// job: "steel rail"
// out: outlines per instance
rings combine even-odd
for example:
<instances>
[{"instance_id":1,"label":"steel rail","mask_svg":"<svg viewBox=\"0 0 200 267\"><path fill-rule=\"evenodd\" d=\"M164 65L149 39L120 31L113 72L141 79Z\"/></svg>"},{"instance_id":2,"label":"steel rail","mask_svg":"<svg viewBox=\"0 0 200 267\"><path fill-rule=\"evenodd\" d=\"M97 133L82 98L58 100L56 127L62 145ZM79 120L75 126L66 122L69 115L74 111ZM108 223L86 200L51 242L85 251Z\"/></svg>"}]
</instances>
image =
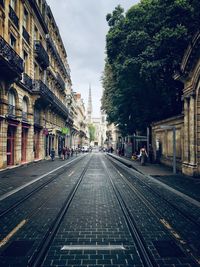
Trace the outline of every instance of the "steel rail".
<instances>
[{"instance_id":1,"label":"steel rail","mask_svg":"<svg viewBox=\"0 0 200 267\"><path fill-rule=\"evenodd\" d=\"M168 200L160 194L149 185L139 178L140 177L134 176L135 177L136 177L140 184L145 185L153 194L157 196L165 202L172 207L177 211L184 217L189 220L194 224L200 228L200 222L196 221L199 219L197 218L196 218L190 214L184 211L183 211L174 204ZM119 161L116 158L111 160L110 156L109 159L109 160L113 162ZM122 167L118 165L117 164L118 168L122 169ZM142 175L146 176L145 175L138 172L141 176ZM124 164L121 161L119 162L122 164ZM126 171L125 169L122 170Z\"/></svg>"},{"instance_id":2,"label":"steel rail","mask_svg":"<svg viewBox=\"0 0 200 267\"><path fill-rule=\"evenodd\" d=\"M138 197L153 214L161 221L161 218L163 218L162 214L158 211L154 205L150 203L150 201L146 199L142 193L124 176L122 177L121 175L121 178L128 186ZM143 181L140 178L136 177L142 185L144 185L151 191L158 197L169 205L181 214L185 219L189 220L194 224L199 227L200 225L198 222L196 222L192 217L192 219L186 214L177 207L154 190L147 184ZM179 245L183 248L184 252L190 256L193 260L199 264L200 260L198 255L196 253L193 248L190 247L185 240L181 239L180 240ZM121 166L117 165L117 160L111 159L109 156L109 161L111 161L115 169L122 169L120 170L126 171ZM171 232L170 234L177 243L177 238L175 239ZM168 227L166 229L169 231Z\"/></svg>"},{"instance_id":3,"label":"steel rail","mask_svg":"<svg viewBox=\"0 0 200 267\"><path fill-rule=\"evenodd\" d=\"M125 220L126 221L129 228L129 230L133 239L134 240L143 262L144 266L151 267L156 267L157 265L154 260L152 256L150 254L140 233L137 227L137 225L133 217L130 212L128 207L125 202L120 192L114 183L111 175L106 166L105 162L102 159L102 165L103 163L106 172L108 176L114 192L120 207L123 213Z\"/></svg>"},{"instance_id":4,"label":"steel rail","mask_svg":"<svg viewBox=\"0 0 200 267\"><path fill-rule=\"evenodd\" d=\"M27 266L28 267L41 267L44 260L47 252L50 247L53 240L58 230L61 223L62 223L63 219L66 214L73 199L83 179L85 174L88 169L91 159L91 155L90 158L87 163L80 175L78 180L72 189L68 196L59 212L46 233L44 237L41 241L37 249L34 254L29 260Z\"/></svg>"},{"instance_id":5,"label":"steel rail","mask_svg":"<svg viewBox=\"0 0 200 267\"><path fill-rule=\"evenodd\" d=\"M0 219L6 215L17 207L21 205L22 204L33 195L38 192L42 189L47 185L49 184L56 179L57 179L57 177L64 173L69 166L71 167L71 165L75 164L83 159L83 157L82 157L78 160L71 162L70 161L68 165L63 167L63 168L47 181L46 181L37 187L33 189L23 197L21 198L13 204L8 208L0 212ZM45 177L46 177L49 175L47 174ZM39 181L41 181L40 179ZM36 182L38 182L37 180Z\"/></svg>"}]
</instances>

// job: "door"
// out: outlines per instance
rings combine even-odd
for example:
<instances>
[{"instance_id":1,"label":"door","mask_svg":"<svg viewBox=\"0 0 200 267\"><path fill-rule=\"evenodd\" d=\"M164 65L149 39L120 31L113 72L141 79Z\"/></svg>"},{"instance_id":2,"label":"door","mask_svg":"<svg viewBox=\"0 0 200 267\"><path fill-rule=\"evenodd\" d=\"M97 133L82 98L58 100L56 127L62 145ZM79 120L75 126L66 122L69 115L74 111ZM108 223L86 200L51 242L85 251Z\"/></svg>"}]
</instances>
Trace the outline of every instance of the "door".
<instances>
[{"instance_id":1,"label":"door","mask_svg":"<svg viewBox=\"0 0 200 267\"><path fill-rule=\"evenodd\" d=\"M36 130L34 132L34 158L37 159L39 158L39 142L40 132Z\"/></svg>"},{"instance_id":2,"label":"door","mask_svg":"<svg viewBox=\"0 0 200 267\"><path fill-rule=\"evenodd\" d=\"M8 126L7 137L7 165L14 165L14 149L15 139L14 141L15 133L15 128L11 126Z\"/></svg>"},{"instance_id":3,"label":"door","mask_svg":"<svg viewBox=\"0 0 200 267\"><path fill-rule=\"evenodd\" d=\"M28 129L24 128L22 128L22 135L21 142L22 140L21 148L22 162L26 162L27 147L27 143Z\"/></svg>"}]
</instances>

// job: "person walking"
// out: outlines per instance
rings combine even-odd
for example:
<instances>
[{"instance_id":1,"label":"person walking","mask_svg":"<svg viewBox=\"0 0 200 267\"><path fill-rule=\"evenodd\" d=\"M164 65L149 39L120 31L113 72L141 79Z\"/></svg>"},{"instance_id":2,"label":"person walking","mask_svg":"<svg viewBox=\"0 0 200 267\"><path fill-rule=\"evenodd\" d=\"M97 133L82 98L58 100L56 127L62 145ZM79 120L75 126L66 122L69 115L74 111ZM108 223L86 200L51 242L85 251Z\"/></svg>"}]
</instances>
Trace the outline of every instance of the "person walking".
<instances>
[{"instance_id":1,"label":"person walking","mask_svg":"<svg viewBox=\"0 0 200 267\"><path fill-rule=\"evenodd\" d=\"M65 160L66 154L66 147L63 147L62 152L63 156L63 160Z\"/></svg>"},{"instance_id":2,"label":"person walking","mask_svg":"<svg viewBox=\"0 0 200 267\"><path fill-rule=\"evenodd\" d=\"M143 165L144 166L146 162L146 160L148 156L145 145L144 148L143 146L140 150L140 159L141 165Z\"/></svg>"}]
</instances>

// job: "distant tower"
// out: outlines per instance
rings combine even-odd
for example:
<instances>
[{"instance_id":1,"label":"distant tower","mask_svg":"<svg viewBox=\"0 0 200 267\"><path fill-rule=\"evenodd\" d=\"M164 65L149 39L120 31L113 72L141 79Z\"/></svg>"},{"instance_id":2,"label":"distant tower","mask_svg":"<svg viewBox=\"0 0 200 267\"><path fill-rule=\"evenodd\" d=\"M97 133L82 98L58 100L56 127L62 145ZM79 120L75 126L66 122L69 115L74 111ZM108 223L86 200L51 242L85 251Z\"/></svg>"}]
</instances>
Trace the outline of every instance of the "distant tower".
<instances>
[{"instance_id":1,"label":"distant tower","mask_svg":"<svg viewBox=\"0 0 200 267\"><path fill-rule=\"evenodd\" d=\"M88 123L91 123L92 121L92 102L91 91L91 87L89 84L89 93L88 102L87 113L87 117Z\"/></svg>"}]
</instances>

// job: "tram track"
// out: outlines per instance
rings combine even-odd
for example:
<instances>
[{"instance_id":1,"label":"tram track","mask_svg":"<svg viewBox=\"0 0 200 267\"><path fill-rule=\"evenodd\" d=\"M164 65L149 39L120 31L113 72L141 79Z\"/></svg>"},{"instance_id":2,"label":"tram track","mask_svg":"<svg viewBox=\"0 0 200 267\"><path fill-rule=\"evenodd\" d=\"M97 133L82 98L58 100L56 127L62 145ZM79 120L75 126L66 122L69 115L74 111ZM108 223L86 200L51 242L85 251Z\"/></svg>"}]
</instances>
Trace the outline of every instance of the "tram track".
<instances>
[{"instance_id":1,"label":"tram track","mask_svg":"<svg viewBox=\"0 0 200 267\"><path fill-rule=\"evenodd\" d=\"M198 264L200 264L200 256L197 252L197 249L194 249L194 246L191 247L189 243L186 241L186 237L182 237L184 236L176 230L176 232L171 226L168 222L168 220L164 218L163 214L158 210L157 206L153 204L144 196L144 192L142 192L135 186L133 184L128 178L119 171L120 170L123 172L128 172L120 166L119 165L117 160L109 157L107 157L120 176L123 181L134 193L143 203L160 222L170 234L170 235L174 240L183 250L187 255L191 256L194 261ZM141 178L136 177L139 183L142 185L143 189L146 188L157 198L161 199L165 204L170 206L173 210L174 208L175 213L179 213L184 219L188 221L192 224L191 227L195 225L196 227L200 229L200 224L195 218L188 214L184 212L175 205L169 201L156 191L149 186L151 185L149 185L140 179ZM129 172L127 176L130 176Z\"/></svg>"},{"instance_id":2,"label":"tram track","mask_svg":"<svg viewBox=\"0 0 200 267\"><path fill-rule=\"evenodd\" d=\"M7 208L4 210L0 211L0 219L4 217L6 215L11 212L18 207L35 194L39 192L40 190L44 188L51 183L57 179L57 177L61 175L68 170L69 166L71 168L72 166L83 159L83 157L79 158L81 159L78 158L73 161L68 163L67 166L62 167L59 171L60 172L57 172L49 179L36 187L37 188L30 189L30 191L18 200L16 201ZM43 177L48 177L48 174ZM41 181L42 179L42 178L38 180ZM9 198L10 196L6 197ZM6 199L2 200L5 201Z\"/></svg>"},{"instance_id":3,"label":"tram track","mask_svg":"<svg viewBox=\"0 0 200 267\"><path fill-rule=\"evenodd\" d=\"M102 163L104 167L109 179L116 197L120 207L124 215L125 221L126 221L129 228L129 230L134 241L140 254L144 266L151 267L156 267L157 265L154 260L152 256L151 256L141 235L140 232L137 227L137 224L130 212L128 207L122 196L120 192L116 186L113 181L112 176L109 171L104 161L102 161Z\"/></svg>"},{"instance_id":4,"label":"tram track","mask_svg":"<svg viewBox=\"0 0 200 267\"><path fill-rule=\"evenodd\" d=\"M91 159L91 155L90 158L87 163L80 175L77 181L74 185L67 197L59 212L56 216L54 220L51 224L48 230L45 234L43 238L41 239L40 243L37 247L36 251L35 252L30 258L28 261L27 267L38 267L42 266L42 264L45 258L47 252L50 247L52 242L54 238L55 237L60 225L62 222L64 217L65 217L71 203L83 179L85 174L88 169Z\"/></svg>"}]
</instances>

